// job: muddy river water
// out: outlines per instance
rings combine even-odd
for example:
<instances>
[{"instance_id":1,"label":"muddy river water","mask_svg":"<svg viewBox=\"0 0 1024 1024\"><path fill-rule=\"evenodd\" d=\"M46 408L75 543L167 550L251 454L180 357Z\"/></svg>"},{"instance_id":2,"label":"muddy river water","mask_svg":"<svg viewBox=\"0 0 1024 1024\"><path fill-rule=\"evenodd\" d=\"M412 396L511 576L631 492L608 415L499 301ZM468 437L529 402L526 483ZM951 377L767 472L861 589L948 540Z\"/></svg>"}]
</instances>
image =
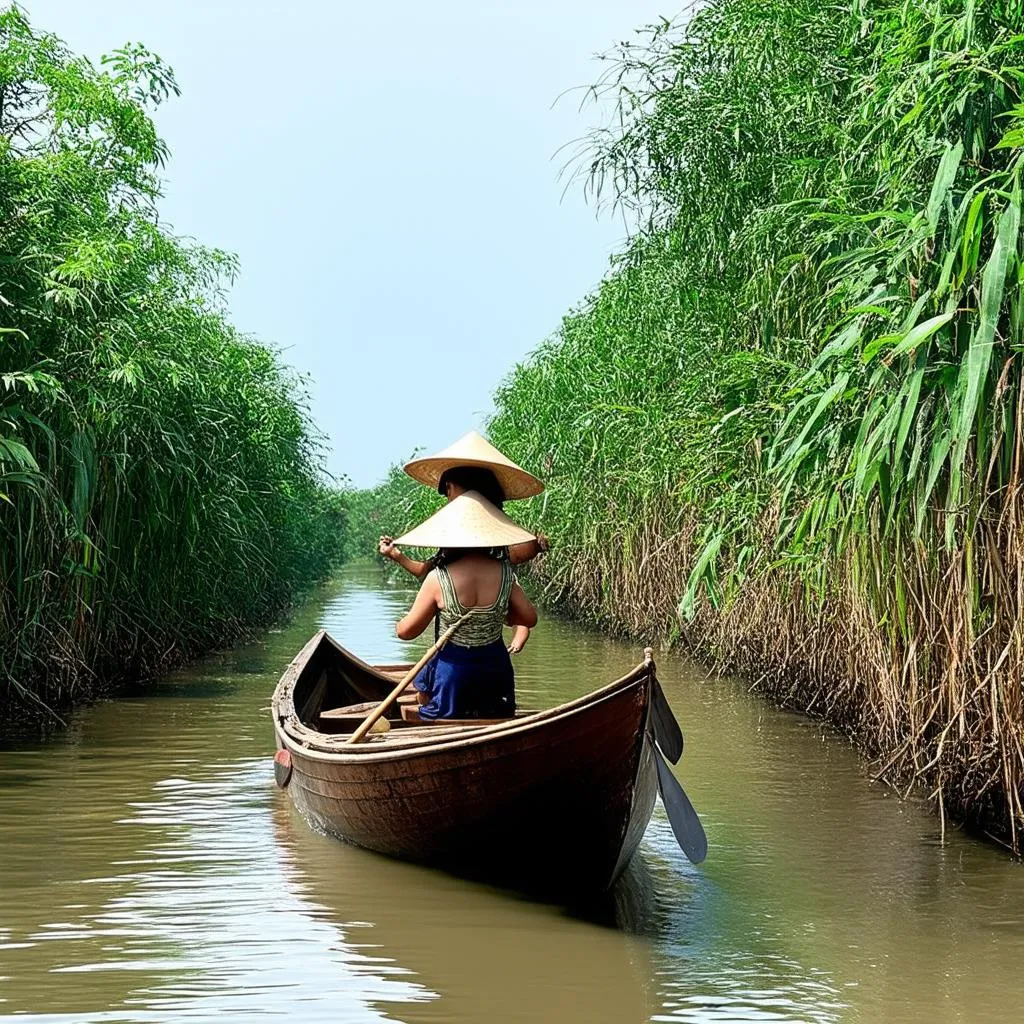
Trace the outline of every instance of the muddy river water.
<instances>
[{"instance_id":1,"label":"muddy river water","mask_svg":"<svg viewBox=\"0 0 1024 1024\"><path fill-rule=\"evenodd\" d=\"M976 1022L1024 1020L1024 870L997 850L954 832L941 841L937 821L918 800L902 801L871 781L846 741L798 715L775 711L734 680L710 680L682 658L661 655L658 674L687 736L678 775L705 822L711 853L699 869L685 862L658 807L637 859L611 899L574 913L354 849L313 833L273 783L269 698L280 671L314 630L322 625L368 660L399 660L409 655L392 630L412 591L383 581L375 568L354 566L259 643L212 656L159 682L142 696L115 699L74 713L66 730L44 741L8 738L0 744L0 1019L55 1024L90 1022L244 1021L272 1016L290 1021L623 1024L651 1021ZM546 618L516 662L520 704L549 706L615 678L641 659L641 650Z\"/></svg>"}]
</instances>

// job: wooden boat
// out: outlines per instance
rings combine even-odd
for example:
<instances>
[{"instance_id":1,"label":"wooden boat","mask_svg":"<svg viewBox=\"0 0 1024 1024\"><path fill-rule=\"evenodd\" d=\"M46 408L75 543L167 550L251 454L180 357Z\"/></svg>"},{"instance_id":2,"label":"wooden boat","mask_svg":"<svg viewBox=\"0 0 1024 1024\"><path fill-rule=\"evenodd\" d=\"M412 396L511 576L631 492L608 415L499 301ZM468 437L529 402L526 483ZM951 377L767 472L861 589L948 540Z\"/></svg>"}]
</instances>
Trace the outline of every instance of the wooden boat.
<instances>
[{"instance_id":1,"label":"wooden boat","mask_svg":"<svg viewBox=\"0 0 1024 1024\"><path fill-rule=\"evenodd\" d=\"M322 631L316 634L286 669L273 695L272 710L278 745L277 777L314 828L368 849L531 892L567 895L605 890L619 877L635 852L651 816L659 785L651 693L660 692L651 655L620 679L577 699L545 711L523 712L501 722L405 722L398 704L388 712L389 731L369 735L357 745L346 742L364 708L349 713L345 707L383 699L408 666L369 666Z\"/></svg>"}]
</instances>

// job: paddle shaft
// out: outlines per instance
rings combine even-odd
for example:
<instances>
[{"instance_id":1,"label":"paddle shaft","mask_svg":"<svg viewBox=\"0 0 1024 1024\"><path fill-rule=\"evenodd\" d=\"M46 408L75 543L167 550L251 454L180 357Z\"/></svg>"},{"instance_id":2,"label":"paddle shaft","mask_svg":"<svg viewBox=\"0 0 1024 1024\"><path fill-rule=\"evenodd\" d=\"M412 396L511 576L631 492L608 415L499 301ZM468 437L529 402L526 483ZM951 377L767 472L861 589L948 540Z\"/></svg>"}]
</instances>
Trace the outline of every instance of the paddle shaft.
<instances>
[{"instance_id":1,"label":"paddle shaft","mask_svg":"<svg viewBox=\"0 0 1024 1024\"><path fill-rule=\"evenodd\" d=\"M476 611L473 609L464 615L445 631L388 695L362 722L347 741L348 744L360 742L377 721L381 718L407 687L423 667L443 648L454 633Z\"/></svg>"}]
</instances>

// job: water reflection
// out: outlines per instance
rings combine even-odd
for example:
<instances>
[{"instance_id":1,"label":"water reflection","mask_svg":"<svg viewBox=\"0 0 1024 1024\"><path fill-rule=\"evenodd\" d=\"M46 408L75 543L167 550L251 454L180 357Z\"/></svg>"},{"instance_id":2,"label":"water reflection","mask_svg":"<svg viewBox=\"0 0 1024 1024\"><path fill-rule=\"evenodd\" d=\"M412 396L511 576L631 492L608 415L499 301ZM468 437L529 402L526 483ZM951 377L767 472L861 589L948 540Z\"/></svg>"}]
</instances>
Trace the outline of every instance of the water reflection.
<instances>
[{"instance_id":1,"label":"water reflection","mask_svg":"<svg viewBox=\"0 0 1024 1024\"><path fill-rule=\"evenodd\" d=\"M478 884L467 884L442 873L390 860L345 846L309 830L284 799L275 813L279 852L292 885L307 894L312 915L334 922L350 946L408 969L436 996L433 1001L391 1010L407 1022L573 1020L639 1022L650 1019L645 990L650 973L648 942L574 917L560 909L538 904Z\"/></svg>"},{"instance_id":2,"label":"water reflection","mask_svg":"<svg viewBox=\"0 0 1024 1024\"><path fill-rule=\"evenodd\" d=\"M1024 874L997 851L955 835L941 847L934 818L867 782L850 748L800 717L776 713L732 683L705 682L683 661L661 659L662 683L683 721L688 746L678 772L707 825L712 853L700 870L685 863L659 809L635 864L611 901L571 913L344 846L313 833L271 783L268 705L275 678L305 639L321 624L371 661L409 657L391 631L412 590L381 585L377 574L354 570L257 645L213 657L160 683L151 693L100 705L73 715L68 731L46 743L9 740L0 749L0 1018L34 1022L242 1020L272 1014L313 1021L803 1021L971 1022L1008 1019L1024 997ZM547 619L517 661L521 701L543 706L577 695L625 671L641 652Z\"/></svg>"}]
</instances>

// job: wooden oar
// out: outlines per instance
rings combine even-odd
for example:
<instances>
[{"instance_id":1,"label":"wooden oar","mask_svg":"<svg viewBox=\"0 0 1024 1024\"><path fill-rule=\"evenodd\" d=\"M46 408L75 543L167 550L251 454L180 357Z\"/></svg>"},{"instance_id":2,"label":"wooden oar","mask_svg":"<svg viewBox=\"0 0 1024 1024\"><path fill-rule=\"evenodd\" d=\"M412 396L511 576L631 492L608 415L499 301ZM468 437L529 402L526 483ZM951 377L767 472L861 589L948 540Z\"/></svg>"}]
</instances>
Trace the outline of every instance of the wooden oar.
<instances>
[{"instance_id":1,"label":"wooden oar","mask_svg":"<svg viewBox=\"0 0 1024 1024\"><path fill-rule=\"evenodd\" d=\"M683 852L692 863L699 864L705 859L707 852L707 838L698 816L680 784L671 771L659 749L655 747L654 751L660 794L674 834Z\"/></svg>"},{"instance_id":2,"label":"wooden oar","mask_svg":"<svg viewBox=\"0 0 1024 1024\"><path fill-rule=\"evenodd\" d=\"M656 676L652 680L652 716L656 741L662 752L671 763L678 763L683 752L684 743L681 729Z\"/></svg>"},{"instance_id":3,"label":"wooden oar","mask_svg":"<svg viewBox=\"0 0 1024 1024\"><path fill-rule=\"evenodd\" d=\"M387 696L360 724L346 742L350 744L360 742L373 726L378 721L412 681L422 668L443 648L454 633L466 620L476 613L478 609L471 609L444 632Z\"/></svg>"},{"instance_id":4,"label":"wooden oar","mask_svg":"<svg viewBox=\"0 0 1024 1024\"><path fill-rule=\"evenodd\" d=\"M683 734L657 678L652 648L647 647L644 652L645 662L651 675L651 715L654 737L663 754L674 764L678 762L683 752Z\"/></svg>"}]
</instances>

